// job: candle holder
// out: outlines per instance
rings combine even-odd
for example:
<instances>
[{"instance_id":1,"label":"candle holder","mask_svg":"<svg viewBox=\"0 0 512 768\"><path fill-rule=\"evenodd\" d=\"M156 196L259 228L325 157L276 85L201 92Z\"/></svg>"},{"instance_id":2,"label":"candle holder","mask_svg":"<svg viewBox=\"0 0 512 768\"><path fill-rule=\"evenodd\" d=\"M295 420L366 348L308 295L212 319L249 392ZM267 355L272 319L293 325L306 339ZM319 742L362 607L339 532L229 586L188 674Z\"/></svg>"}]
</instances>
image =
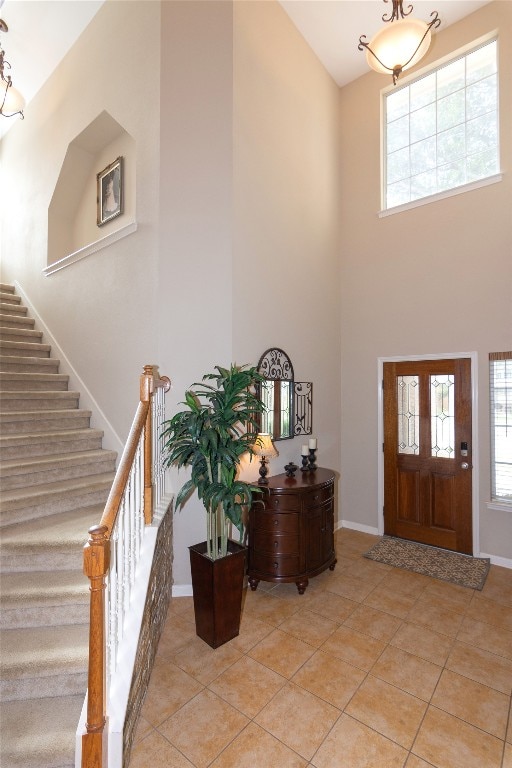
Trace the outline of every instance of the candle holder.
<instances>
[{"instance_id":1,"label":"candle holder","mask_svg":"<svg viewBox=\"0 0 512 768\"><path fill-rule=\"evenodd\" d=\"M317 467L316 462L315 455L316 453L316 449L310 448L309 451L309 456L307 457L309 465L309 467L308 467L310 471L315 471Z\"/></svg>"},{"instance_id":2,"label":"candle holder","mask_svg":"<svg viewBox=\"0 0 512 768\"><path fill-rule=\"evenodd\" d=\"M309 463L309 459L308 455L302 455L302 461L301 472L305 472L310 470Z\"/></svg>"},{"instance_id":3,"label":"candle holder","mask_svg":"<svg viewBox=\"0 0 512 768\"><path fill-rule=\"evenodd\" d=\"M292 462L291 462L284 466L284 468L287 476L290 477L294 477L296 472L298 468L298 466Z\"/></svg>"}]
</instances>

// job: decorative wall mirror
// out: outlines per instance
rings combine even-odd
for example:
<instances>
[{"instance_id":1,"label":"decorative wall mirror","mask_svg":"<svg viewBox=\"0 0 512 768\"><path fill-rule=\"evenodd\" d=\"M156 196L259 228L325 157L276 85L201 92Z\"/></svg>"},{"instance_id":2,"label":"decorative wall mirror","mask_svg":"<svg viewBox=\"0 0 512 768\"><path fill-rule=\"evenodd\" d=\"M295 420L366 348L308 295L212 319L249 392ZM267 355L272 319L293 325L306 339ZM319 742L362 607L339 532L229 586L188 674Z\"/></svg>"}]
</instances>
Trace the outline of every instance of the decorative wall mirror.
<instances>
[{"instance_id":1,"label":"decorative wall mirror","mask_svg":"<svg viewBox=\"0 0 512 768\"><path fill-rule=\"evenodd\" d=\"M302 434L311 434L312 428L312 382L295 382L293 366L290 359L282 349L276 348L270 348L263 353L258 364L258 370L265 378L265 382L261 385L260 394L265 410L261 417L261 424L260 431L271 435L273 440L289 439Z\"/></svg>"}]
</instances>

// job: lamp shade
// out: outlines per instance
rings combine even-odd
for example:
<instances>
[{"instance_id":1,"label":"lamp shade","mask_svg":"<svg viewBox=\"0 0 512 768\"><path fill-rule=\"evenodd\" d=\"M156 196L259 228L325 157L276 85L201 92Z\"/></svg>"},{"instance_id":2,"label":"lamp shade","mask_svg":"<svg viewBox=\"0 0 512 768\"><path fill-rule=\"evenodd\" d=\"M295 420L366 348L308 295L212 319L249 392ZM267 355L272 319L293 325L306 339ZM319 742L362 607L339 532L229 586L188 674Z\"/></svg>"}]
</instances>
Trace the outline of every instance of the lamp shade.
<instances>
[{"instance_id":1,"label":"lamp shade","mask_svg":"<svg viewBox=\"0 0 512 768\"><path fill-rule=\"evenodd\" d=\"M0 80L2 88L0 91L0 107L3 100L3 104L2 111L5 116L13 115L23 110L25 106L25 100L19 91L13 86L7 87L6 83ZM5 95L5 101L4 98L4 93Z\"/></svg>"},{"instance_id":2,"label":"lamp shade","mask_svg":"<svg viewBox=\"0 0 512 768\"><path fill-rule=\"evenodd\" d=\"M253 447L253 451L255 455L268 458L273 458L279 456L278 452L273 443L270 434L266 433L259 433Z\"/></svg>"},{"instance_id":3,"label":"lamp shade","mask_svg":"<svg viewBox=\"0 0 512 768\"><path fill-rule=\"evenodd\" d=\"M404 71L416 65L428 51L431 41L431 31L426 22L418 19L404 19L393 22L390 26L382 28L372 39L366 48L366 57L368 65L375 71L381 73L388 73L394 70Z\"/></svg>"}]
</instances>

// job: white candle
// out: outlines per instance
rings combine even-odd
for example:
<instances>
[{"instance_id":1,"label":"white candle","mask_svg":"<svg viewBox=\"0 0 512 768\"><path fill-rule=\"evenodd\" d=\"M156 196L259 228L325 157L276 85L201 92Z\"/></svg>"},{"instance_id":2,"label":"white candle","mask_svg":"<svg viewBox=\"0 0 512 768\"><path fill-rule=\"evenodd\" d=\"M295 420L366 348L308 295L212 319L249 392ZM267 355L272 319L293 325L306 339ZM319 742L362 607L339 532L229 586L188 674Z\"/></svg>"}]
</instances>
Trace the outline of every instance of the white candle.
<instances>
[{"instance_id":1,"label":"white candle","mask_svg":"<svg viewBox=\"0 0 512 768\"><path fill-rule=\"evenodd\" d=\"M317 447L317 439L313 438L312 438L310 439L309 440L309 449L316 449Z\"/></svg>"},{"instance_id":2,"label":"white candle","mask_svg":"<svg viewBox=\"0 0 512 768\"><path fill-rule=\"evenodd\" d=\"M308 450L308 446L306 445L302 445L301 451L301 455L303 456L307 456L309 452Z\"/></svg>"}]
</instances>

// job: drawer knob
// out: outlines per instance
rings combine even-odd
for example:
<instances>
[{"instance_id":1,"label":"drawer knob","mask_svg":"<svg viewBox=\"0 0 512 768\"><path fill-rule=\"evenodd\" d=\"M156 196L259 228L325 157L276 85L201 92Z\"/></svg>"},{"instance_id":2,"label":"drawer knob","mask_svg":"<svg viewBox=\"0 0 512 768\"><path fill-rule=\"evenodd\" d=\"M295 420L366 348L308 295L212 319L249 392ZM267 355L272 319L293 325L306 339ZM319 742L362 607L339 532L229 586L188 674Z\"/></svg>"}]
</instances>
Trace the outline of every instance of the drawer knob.
<instances>
[{"instance_id":1,"label":"drawer knob","mask_svg":"<svg viewBox=\"0 0 512 768\"><path fill-rule=\"evenodd\" d=\"M277 526L278 524L278 519L276 519L278 518L274 519L274 525Z\"/></svg>"},{"instance_id":2,"label":"drawer knob","mask_svg":"<svg viewBox=\"0 0 512 768\"><path fill-rule=\"evenodd\" d=\"M274 564L274 568L276 569L278 568L278 564L276 561Z\"/></svg>"},{"instance_id":3,"label":"drawer knob","mask_svg":"<svg viewBox=\"0 0 512 768\"><path fill-rule=\"evenodd\" d=\"M278 545L278 541L275 541L274 544L274 546L277 550Z\"/></svg>"}]
</instances>

